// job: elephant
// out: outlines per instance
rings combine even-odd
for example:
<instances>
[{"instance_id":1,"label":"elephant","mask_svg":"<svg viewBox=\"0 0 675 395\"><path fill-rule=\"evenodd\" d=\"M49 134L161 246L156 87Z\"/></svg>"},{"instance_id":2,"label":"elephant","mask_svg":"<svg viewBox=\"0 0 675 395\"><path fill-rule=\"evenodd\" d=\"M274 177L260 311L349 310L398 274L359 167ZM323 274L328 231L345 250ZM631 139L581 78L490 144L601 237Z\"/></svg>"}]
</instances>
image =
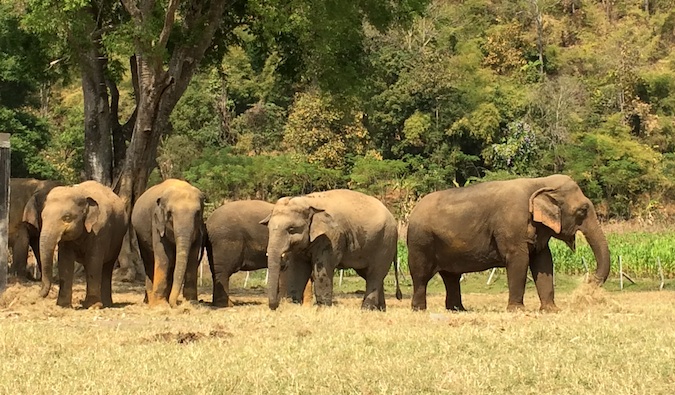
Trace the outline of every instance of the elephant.
<instances>
[{"instance_id":1,"label":"elephant","mask_svg":"<svg viewBox=\"0 0 675 395\"><path fill-rule=\"evenodd\" d=\"M599 224L594 206L570 177L563 175L553 175L542 178L522 178L505 181L495 181L430 193L421 199L410 213L407 238L409 268L413 283L412 309L426 310L426 289L429 281L438 271L444 283L446 291L446 310L465 310L461 300L460 279L463 273L482 271L495 267L506 267L509 295L507 311L522 309L528 266L531 271L541 304L540 310L554 312L559 310L554 301L553 262L548 243L551 237L562 240L574 251L576 231L582 231L591 247L597 264L594 280L599 286L607 280L610 268L610 255L607 241Z\"/></svg>"},{"instance_id":2,"label":"elephant","mask_svg":"<svg viewBox=\"0 0 675 395\"><path fill-rule=\"evenodd\" d=\"M267 248L269 277L268 284L269 309L276 310L279 304L279 280L281 271L288 270L288 292L293 301L299 301L302 288L311 276L314 281L315 300L318 305L332 306L334 269L339 268L353 268L366 282L366 289L361 308L386 310L384 295L384 279L394 261L395 266L396 296L400 301L401 293L398 279L397 250L397 224L392 214L377 198L343 188L294 197L283 197L276 202L271 213L259 223L268 226L269 240Z\"/></svg>"},{"instance_id":3,"label":"elephant","mask_svg":"<svg viewBox=\"0 0 675 395\"><path fill-rule=\"evenodd\" d=\"M249 271L267 268L267 260L266 251L268 243L268 228L258 222L271 214L274 204L259 200L245 200L225 203L213 212L206 221L206 239L205 244L213 281L213 292L212 305L222 307L232 306L229 288L229 279L232 274L239 271ZM307 282L303 296L303 303L309 303L311 299L311 282ZM281 276L278 287L284 295L287 290L287 280L284 272Z\"/></svg>"},{"instance_id":4,"label":"elephant","mask_svg":"<svg viewBox=\"0 0 675 395\"><path fill-rule=\"evenodd\" d=\"M69 308L72 303L72 292L74 261L82 263L86 276L86 296L81 305L85 308L112 307L112 272L119 253L128 222L123 201L109 188L95 181L87 181L73 186L59 186L52 189L47 195L42 212L42 229L40 235L40 252L43 268L40 296L47 297L53 282L52 268L55 249L58 244L59 291L56 305Z\"/></svg>"},{"instance_id":5,"label":"elephant","mask_svg":"<svg viewBox=\"0 0 675 395\"><path fill-rule=\"evenodd\" d=\"M59 181L40 180L29 178L11 178L10 186L9 231L9 245L12 249L12 264L10 270L10 274L36 281L27 269L28 252L29 247L33 250L36 260L37 266L41 271L41 262L39 250L39 239L42 222L41 214L46 196L54 187L63 185Z\"/></svg>"},{"instance_id":6,"label":"elephant","mask_svg":"<svg viewBox=\"0 0 675 395\"><path fill-rule=\"evenodd\" d=\"M146 300L150 306L165 305L175 307L182 287L184 298L189 301L197 301L197 277L199 264L203 249L205 228L203 219L204 195L199 189L184 181L176 179L168 179L146 190L137 200L132 210L131 223L137 237L140 255L145 267L146 279Z\"/></svg>"}]
</instances>

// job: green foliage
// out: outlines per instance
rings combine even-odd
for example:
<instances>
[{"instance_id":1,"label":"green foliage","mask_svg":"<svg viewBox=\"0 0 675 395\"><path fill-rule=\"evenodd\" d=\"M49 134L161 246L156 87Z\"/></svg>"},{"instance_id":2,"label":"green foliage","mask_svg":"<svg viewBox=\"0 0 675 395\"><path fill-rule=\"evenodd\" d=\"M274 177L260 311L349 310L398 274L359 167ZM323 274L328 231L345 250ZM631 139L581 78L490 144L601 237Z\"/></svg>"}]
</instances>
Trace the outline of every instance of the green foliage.
<instances>
[{"instance_id":1,"label":"green foliage","mask_svg":"<svg viewBox=\"0 0 675 395\"><path fill-rule=\"evenodd\" d=\"M207 149L204 155L195 161L191 167L184 173L184 177L206 193L210 201L218 205L224 200L250 199L252 198L273 201L284 196L290 196L309 193L316 191L345 187L345 183L341 172L325 168L307 161L301 157L286 155L273 156L261 155L256 156L234 155L226 150L216 151L212 149Z\"/></svg>"},{"instance_id":2,"label":"green foliage","mask_svg":"<svg viewBox=\"0 0 675 395\"><path fill-rule=\"evenodd\" d=\"M491 154L487 154L495 170L507 170L511 173L523 176L532 176L536 175L537 161L540 157L540 153L535 132L529 124L524 122L512 122L507 127L507 136L501 144L492 144L492 150Z\"/></svg>"},{"instance_id":3,"label":"green foliage","mask_svg":"<svg viewBox=\"0 0 675 395\"><path fill-rule=\"evenodd\" d=\"M347 164L347 155L363 155L368 147L367 131L360 122L361 115L337 105L330 96L312 90L298 95L290 111L284 133L284 143L288 150L306 156L310 162L321 163L325 168L344 169Z\"/></svg>"},{"instance_id":4,"label":"green foliage","mask_svg":"<svg viewBox=\"0 0 675 395\"><path fill-rule=\"evenodd\" d=\"M11 177L57 178L57 173L41 152L50 144L49 126L45 119L38 115L37 109L40 105L40 87L50 79L46 71L48 65L46 44L41 36L23 30L20 25L20 19L15 15L11 4L3 1L0 5L0 131L11 133Z\"/></svg>"}]
</instances>

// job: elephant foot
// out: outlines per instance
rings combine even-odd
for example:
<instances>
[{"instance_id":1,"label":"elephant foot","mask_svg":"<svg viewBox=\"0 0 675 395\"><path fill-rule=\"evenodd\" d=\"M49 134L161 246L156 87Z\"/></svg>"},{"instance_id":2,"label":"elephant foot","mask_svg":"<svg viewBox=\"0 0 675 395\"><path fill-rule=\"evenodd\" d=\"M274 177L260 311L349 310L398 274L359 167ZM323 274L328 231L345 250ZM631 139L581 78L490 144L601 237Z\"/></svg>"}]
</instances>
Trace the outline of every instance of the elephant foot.
<instances>
[{"instance_id":1,"label":"elephant foot","mask_svg":"<svg viewBox=\"0 0 675 395\"><path fill-rule=\"evenodd\" d=\"M507 311L509 312L513 312L522 311L525 309L524 304L520 303L509 303L507 306Z\"/></svg>"},{"instance_id":2,"label":"elephant foot","mask_svg":"<svg viewBox=\"0 0 675 395\"><path fill-rule=\"evenodd\" d=\"M61 300L57 299L57 306L65 308L72 308L72 304L70 300Z\"/></svg>"},{"instance_id":3,"label":"elephant foot","mask_svg":"<svg viewBox=\"0 0 675 395\"><path fill-rule=\"evenodd\" d=\"M463 305L454 305L456 306L446 307L446 310L454 312L466 312L467 310L465 309Z\"/></svg>"},{"instance_id":4,"label":"elephant foot","mask_svg":"<svg viewBox=\"0 0 675 395\"><path fill-rule=\"evenodd\" d=\"M152 308L162 307L165 308L169 308L170 306L168 301L164 299L157 299L153 300L149 300L148 305Z\"/></svg>"},{"instance_id":5,"label":"elephant foot","mask_svg":"<svg viewBox=\"0 0 675 395\"><path fill-rule=\"evenodd\" d=\"M234 304L231 299L228 298L227 300L217 300L212 302L212 306L215 307L234 307Z\"/></svg>"},{"instance_id":6,"label":"elephant foot","mask_svg":"<svg viewBox=\"0 0 675 395\"><path fill-rule=\"evenodd\" d=\"M100 300L93 298L88 297L83 301L82 302L82 307L86 309L101 309L105 306L103 304Z\"/></svg>"},{"instance_id":7,"label":"elephant foot","mask_svg":"<svg viewBox=\"0 0 675 395\"><path fill-rule=\"evenodd\" d=\"M560 308L559 308L553 303L549 303L545 304L542 304L540 308L540 311L546 313L556 313L560 312Z\"/></svg>"}]
</instances>

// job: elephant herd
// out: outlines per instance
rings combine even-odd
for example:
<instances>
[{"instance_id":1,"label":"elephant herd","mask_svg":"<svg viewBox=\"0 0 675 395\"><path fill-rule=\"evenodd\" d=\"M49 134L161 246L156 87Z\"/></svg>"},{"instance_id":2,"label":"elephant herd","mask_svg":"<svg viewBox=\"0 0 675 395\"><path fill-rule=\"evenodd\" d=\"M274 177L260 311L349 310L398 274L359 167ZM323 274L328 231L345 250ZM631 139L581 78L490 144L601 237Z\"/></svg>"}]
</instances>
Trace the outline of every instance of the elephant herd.
<instances>
[{"instance_id":1,"label":"elephant herd","mask_svg":"<svg viewBox=\"0 0 675 395\"><path fill-rule=\"evenodd\" d=\"M235 201L223 204L204 221L204 193L185 181L170 179L148 189L138 198L132 210L130 224L122 200L109 188L91 180L74 186L63 186L56 182L27 179L11 179L9 241L13 251L11 273L30 278L26 270L28 246L32 248L43 274L40 296L47 297L53 282L52 268L56 249L59 279L58 306L71 307L74 260L82 263L86 277L86 293L83 308L112 306L112 273L125 235L130 225L136 236L146 275L145 301L151 306L164 305L177 306L180 292L187 301L197 301L197 273L202 254L206 251L213 280L213 306L231 306L229 279L234 272L268 268L268 299L271 310L277 309L284 294L299 304L306 300L312 283L316 304L330 306L333 300L333 277L335 269L352 269L367 282L361 308L385 311L384 279L394 262L397 299L401 299L397 262L397 223L393 215L378 199L356 191L341 189L281 198L274 204L258 200ZM582 231L592 249L597 263L594 281L601 285L609 275L610 260L608 244L599 224L593 205L571 178L560 174L547 177L488 182L430 193L420 200L409 215L407 237L409 270L413 283L412 309L426 310L426 284L438 272L446 288L445 308L449 310L464 310L460 289L461 274L497 267L506 267L509 295L507 310L521 309L529 267L544 311L555 311L552 256L548 244L550 237L560 239L574 250L576 231Z\"/></svg>"}]
</instances>

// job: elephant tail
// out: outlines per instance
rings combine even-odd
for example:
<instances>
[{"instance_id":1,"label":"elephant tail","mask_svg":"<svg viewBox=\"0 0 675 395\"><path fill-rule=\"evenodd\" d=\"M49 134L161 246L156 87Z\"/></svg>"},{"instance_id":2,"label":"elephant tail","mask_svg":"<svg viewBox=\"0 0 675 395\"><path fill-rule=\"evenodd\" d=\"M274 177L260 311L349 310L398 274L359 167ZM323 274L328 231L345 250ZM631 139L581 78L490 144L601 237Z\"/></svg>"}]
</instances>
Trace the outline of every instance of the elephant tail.
<instances>
[{"instance_id":1,"label":"elephant tail","mask_svg":"<svg viewBox=\"0 0 675 395\"><path fill-rule=\"evenodd\" d=\"M394 262L395 275L396 289L396 296L397 300L402 300L402 293L400 288L399 279L399 266L398 251L397 253Z\"/></svg>"},{"instance_id":2,"label":"elephant tail","mask_svg":"<svg viewBox=\"0 0 675 395\"><path fill-rule=\"evenodd\" d=\"M208 231L205 230L203 234L203 247L200 254L206 253L209 264L210 271L211 271L214 283L215 284L214 266L213 249L212 244L209 238ZM201 263L201 256L200 261Z\"/></svg>"}]
</instances>

